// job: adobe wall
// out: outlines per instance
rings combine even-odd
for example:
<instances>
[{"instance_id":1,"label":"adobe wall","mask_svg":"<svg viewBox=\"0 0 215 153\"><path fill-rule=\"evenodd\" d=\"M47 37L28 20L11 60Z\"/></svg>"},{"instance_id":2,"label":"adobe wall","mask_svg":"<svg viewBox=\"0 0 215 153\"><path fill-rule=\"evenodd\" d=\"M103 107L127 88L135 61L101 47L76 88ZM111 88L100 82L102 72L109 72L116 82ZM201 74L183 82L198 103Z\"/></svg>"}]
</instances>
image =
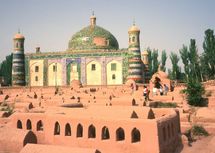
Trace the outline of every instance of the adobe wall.
<instances>
[{"instance_id":1,"label":"adobe wall","mask_svg":"<svg viewBox=\"0 0 215 153\"><path fill-rule=\"evenodd\" d=\"M21 113L13 115L13 127L17 128L17 120L21 121L25 130L26 128L26 123L29 118L32 125L32 131L37 135L38 139L38 143L46 144L63 145L73 147L95 148L104 153L108 153L111 148L111 152L120 153L160 153L171 153L178 146L179 140L178 134L180 131L180 124L178 119L178 115L175 111L171 111L170 110L171 114L161 118L149 120L150 119L119 119L115 118L113 119L91 118L72 118L66 115L62 114L55 114L49 115L33 113L29 114ZM125 135L125 139L121 141L116 141L116 132L119 127L123 128ZM132 143L132 130L135 128L140 131L140 141ZM110 138L103 141L101 137L102 133L102 129L105 125L109 130ZM88 138L88 129L90 125L94 126L96 130L96 138ZM83 127L83 137L77 137L77 127L80 123ZM65 136L65 126L68 122L71 127L71 136ZM54 128L57 121L60 126L60 135L54 135ZM37 131L36 124L40 119L43 123L43 131ZM166 138L164 140L164 133L163 128L165 127ZM172 146L169 150L169 146Z\"/></svg>"},{"instance_id":2,"label":"adobe wall","mask_svg":"<svg viewBox=\"0 0 215 153\"><path fill-rule=\"evenodd\" d=\"M169 116L164 116L158 119L157 122L158 130L160 149L160 153L173 153L177 147L181 144L180 133L181 135L180 122L179 112L180 111L176 110L175 111L168 115ZM159 109L160 113L163 111L167 111L164 109Z\"/></svg>"},{"instance_id":3,"label":"adobe wall","mask_svg":"<svg viewBox=\"0 0 215 153\"><path fill-rule=\"evenodd\" d=\"M18 152L28 143L37 143L37 140L35 135L32 131L16 129L17 128L10 128L6 127L8 128L0 128L0 152L11 152L13 153Z\"/></svg>"}]
</instances>

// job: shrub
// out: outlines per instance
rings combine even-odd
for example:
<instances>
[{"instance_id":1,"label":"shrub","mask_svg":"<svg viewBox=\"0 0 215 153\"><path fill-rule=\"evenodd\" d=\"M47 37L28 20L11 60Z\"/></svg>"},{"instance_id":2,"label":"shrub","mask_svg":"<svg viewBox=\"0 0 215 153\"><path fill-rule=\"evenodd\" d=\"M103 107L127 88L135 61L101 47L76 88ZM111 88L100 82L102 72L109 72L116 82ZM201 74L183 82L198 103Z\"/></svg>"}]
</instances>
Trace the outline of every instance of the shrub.
<instances>
[{"instance_id":1,"label":"shrub","mask_svg":"<svg viewBox=\"0 0 215 153\"><path fill-rule=\"evenodd\" d=\"M187 137L189 142L193 142L197 140L195 139L198 138L200 136L209 136L208 132L207 132L203 126L199 125L193 125L191 128L184 133Z\"/></svg>"},{"instance_id":2,"label":"shrub","mask_svg":"<svg viewBox=\"0 0 215 153\"><path fill-rule=\"evenodd\" d=\"M177 106L177 104L172 102L164 102L166 103L160 102L151 102L149 106L153 108L176 108Z\"/></svg>"},{"instance_id":3,"label":"shrub","mask_svg":"<svg viewBox=\"0 0 215 153\"><path fill-rule=\"evenodd\" d=\"M189 105L196 106L205 106L206 104L205 99L202 97L205 92L205 90L201 83L199 81L195 80L189 80L187 83L187 88L184 90L186 95L187 95L187 100Z\"/></svg>"},{"instance_id":4,"label":"shrub","mask_svg":"<svg viewBox=\"0 0 215 153\"><path fill-rule=\"evenodd\" d=\"M191 130L193 135L196 136L208 136L209 134L208 133L203 126L199 125L193 125Z\"/></svg>"}]
</instances>

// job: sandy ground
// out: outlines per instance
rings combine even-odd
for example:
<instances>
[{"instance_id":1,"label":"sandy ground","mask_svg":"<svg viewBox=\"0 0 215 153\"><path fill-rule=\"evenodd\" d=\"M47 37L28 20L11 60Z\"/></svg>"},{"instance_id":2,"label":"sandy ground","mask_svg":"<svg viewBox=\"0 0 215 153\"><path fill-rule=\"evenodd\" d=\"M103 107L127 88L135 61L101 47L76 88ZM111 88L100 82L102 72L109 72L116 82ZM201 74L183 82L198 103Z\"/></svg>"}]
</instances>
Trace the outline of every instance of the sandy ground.
<instances>
[{"instance_id":1,"label":"sandy ground","mask_svg":"<svg viewBox=\"0 0 215 153\"><path fill-rule=\"evenodd\" d=\"M192 143L192 146L184 145L184 147L182 151L179 153L215 153L215 136L213 135L212 137L212 135L207 137L201 138L202 139L198 140L197 141Z\"/></svg>"}]
</instances>

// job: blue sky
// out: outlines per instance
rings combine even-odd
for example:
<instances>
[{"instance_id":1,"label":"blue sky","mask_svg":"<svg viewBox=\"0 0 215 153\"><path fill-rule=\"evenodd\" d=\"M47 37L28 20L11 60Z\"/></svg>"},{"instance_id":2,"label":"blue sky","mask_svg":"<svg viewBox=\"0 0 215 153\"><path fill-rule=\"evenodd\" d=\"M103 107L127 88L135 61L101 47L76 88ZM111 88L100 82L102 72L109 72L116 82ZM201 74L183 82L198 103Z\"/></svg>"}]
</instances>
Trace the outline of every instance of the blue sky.
<instances>
[{"instance_id":1,"label":"blue sky","mask_svg":"<svg viewBox=\"0 0 215 153\"><path fill-rule=\"evenodd\" d=\"M67 49L68 42L73 34L89 24L89 20L92 10L94 10L97 17L97 25L101 26L110 31L117 39L121 48L127 48L128 44L128 29L132 24L134 18L135 18L136 24L141 30L141 34L140 38L141 42L141 51L149 47L161 50L166 49L167 53L171 51L178 52L182 45L189 43L190 38L196 39L197 41L199 52L202 52L202 44L204 37L204 31L209 28L215 29L215 0L1 0L0 11L0 53L1 51L0 62L4 59L6 55L10 54L12 50L13 44L12 38L19 28L22 34L26 37L25 46L25 52L35 52L35 47L40 46L42 51L63 51Z\"/></svg>"}]
</instances>

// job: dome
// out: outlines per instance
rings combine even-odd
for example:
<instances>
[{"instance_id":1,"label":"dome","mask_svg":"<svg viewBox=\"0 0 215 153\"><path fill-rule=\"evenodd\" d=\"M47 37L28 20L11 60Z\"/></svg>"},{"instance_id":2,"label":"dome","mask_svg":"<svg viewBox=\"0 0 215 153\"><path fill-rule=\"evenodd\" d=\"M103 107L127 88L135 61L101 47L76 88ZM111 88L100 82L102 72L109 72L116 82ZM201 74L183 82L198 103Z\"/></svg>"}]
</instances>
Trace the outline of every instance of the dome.
<instances>
[{"instance_id":1,"label":"dome","mask_svg":"<svg viewBox=\"0 0 215 153\"><path fill-rule=\"evenodd\" d=\"M129 32L140 32L140 30L135 24L133 25L129 28Z\"/></svg>"},{"instance_id":2,"label":"dome","mask_svg":"<svg viewBox=\"0 0 215 153\"><path fill-rule=\"evenodd\" d=\"M91 23L91 25L84 28L72 36L71 40L69 42L68 46L68 50L88 50L105 49L110 49L117 50L119 47L118 42L114 36L108 31L103 28L93 24L93 26Z\"/></svg>"},{"instance_id":3,"label":"dome","mask_svg":"<svg viewBox=\"0 0 215 153\"><path fill-rule=\"evenodd\" d=\"M15 33L14 39L25 39L25 38L22 34L18 33L16 35Z\"/></svg>"},{"instance_id":4,"label":"dome","mask_svg":"<svg viewBox=\"0 0 215 153\"><path fill-rule=\"evenodd\" d=\"M148 55L148 51L146 50L142 52L142 55Z\"/></svg>"}]
</instances>

